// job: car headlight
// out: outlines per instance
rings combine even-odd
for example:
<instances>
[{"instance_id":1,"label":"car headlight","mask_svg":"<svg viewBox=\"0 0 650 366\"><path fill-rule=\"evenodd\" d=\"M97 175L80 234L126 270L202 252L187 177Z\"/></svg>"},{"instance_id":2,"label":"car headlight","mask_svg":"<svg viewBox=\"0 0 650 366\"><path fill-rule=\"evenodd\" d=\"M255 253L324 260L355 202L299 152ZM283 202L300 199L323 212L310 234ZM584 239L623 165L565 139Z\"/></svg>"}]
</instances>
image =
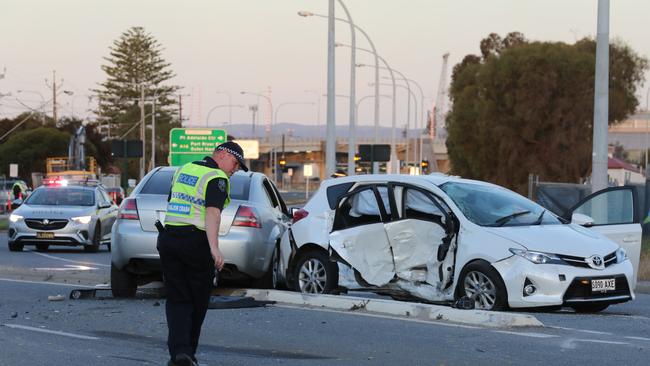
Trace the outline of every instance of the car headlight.
<instances>
[{"instance_id":1,"label":"car headlight","mask_svg":"<svg viewBox=\"0 0 650 366\"><path fill-rule=\"evenodd\" d=\"M561 264L564 262L560 258L553 254L547 253L524 250L522 249L510 248L509 251L514 254L522 257L536 264Z\"/></svg>"},{"instance_id":2,"label":"car headlight","mask_svg":"<svg viewBox=\"0 0 650 366\"><path fill-rule=\"evenodd\" d=\"M91 216L81 216L79 217L72 217L71 219L76 222L79 223L84 224L88 224L91 220Z\"/></svg>"},{"instance_id":3,"label":"car headlight","mask_svg":"<svg viewBox=\"0 0 650 366\"><path fill-rule=\"evenodd\" d=\"M619 247L616 252L616 255L617 263L621 263L628 259L627 253L626 252L624 248L620 247Z\"/></svg>"},{"instance_id":4,"label":"car headlight","mask_svg":"<svg viewBox=\"0 0 650 366\"><path fill-rule=\"evenodd\" d=\"M9 217L9 220L13 223L15 223L23 219L24 217L19 215L13 214L12 213Z\"/></svg>"}]
</instances>

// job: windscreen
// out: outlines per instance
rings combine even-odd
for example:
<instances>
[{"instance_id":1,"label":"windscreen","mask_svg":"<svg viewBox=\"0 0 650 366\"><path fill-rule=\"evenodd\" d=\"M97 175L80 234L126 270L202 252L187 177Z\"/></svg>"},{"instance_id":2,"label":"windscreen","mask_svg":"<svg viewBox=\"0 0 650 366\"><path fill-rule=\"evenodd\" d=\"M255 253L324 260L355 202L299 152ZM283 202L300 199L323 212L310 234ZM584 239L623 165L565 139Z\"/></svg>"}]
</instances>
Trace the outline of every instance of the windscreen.
<instances>
[{"instance_id":1,"label":"windscreen","mask_svg":"<svg viewBox=\"0 0 650 366\"><path fill-rule=\"evenodd\" d=\"M557 217L534 202L516 193L501 187L458 182L449 182L439 187L450 197L466 218L476 224L483 226L509 226L526 225L557 224L561 223Z\"/></svg>"},{"instance_id":2,"label":"windscreen","mask_svg":"<svg viewBox=\"0 0 650 366\"><path fill-rule=\"evenodd\" d=\"M58 187L56 188L43 188L35 190L26 201L26 204L31 205L71 206L92 206L95 204L94 191L89 189L75 188L68 188Z\"/></svg>"}]
</instances>

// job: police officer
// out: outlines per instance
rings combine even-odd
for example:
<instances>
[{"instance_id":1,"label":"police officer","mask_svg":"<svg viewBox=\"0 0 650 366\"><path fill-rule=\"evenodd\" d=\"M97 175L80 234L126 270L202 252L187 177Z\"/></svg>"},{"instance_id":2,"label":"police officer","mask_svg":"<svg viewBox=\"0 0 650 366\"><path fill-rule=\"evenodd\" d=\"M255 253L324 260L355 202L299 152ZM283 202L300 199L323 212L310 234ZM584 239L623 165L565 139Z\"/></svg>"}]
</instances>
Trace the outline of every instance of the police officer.
<instances>
[{"instance_id":1,"label":"police officer","mask_svg":"<svg viewBox=\"0 0 650 366\"><path fill-rule=\"evenodd\" d=\"M228 141L216 147L211 157L207 156L201 161L185 164L174 175L168 202L164 228L158 236L157 247L159 251L167 296L166 307L166 315L168 327L168 347L171 358L168 365L190 366L198 364L195 357L202 324L208 308L215 268L221 270L225 260L219 249L218 234L222 211L230 202L230 176L239 169L247 171L242 148L236 142Z\"/></svg>"}]
</instances>

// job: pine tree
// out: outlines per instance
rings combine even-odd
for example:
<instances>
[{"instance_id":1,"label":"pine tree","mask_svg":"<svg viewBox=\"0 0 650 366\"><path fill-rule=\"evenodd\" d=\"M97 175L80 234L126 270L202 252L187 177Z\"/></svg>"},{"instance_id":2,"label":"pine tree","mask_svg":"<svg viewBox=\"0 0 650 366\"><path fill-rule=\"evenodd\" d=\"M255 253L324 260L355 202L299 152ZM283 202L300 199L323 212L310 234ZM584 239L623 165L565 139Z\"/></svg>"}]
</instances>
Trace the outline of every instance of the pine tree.
<instances>
[{"instance_id":1,"label":"pine tree","mask_svg":"<svg viewBox=\"0 0 650 366\"><path fill-rule=\"evenodd\" d=\"M142 27L132 27L120 35L109 48L109 56L103 59L108 63L101 66L107 77L105 81L99 84L100 88L93 90L99 98L99 106L97 112L100 124L108 126L111 138L118 138L131 129L124 139L140 139L139 128L133 126L140 121L140 108L141 88L144 88L146 123L150 123L151 119L152 101L155 95L156 142L156 162L161 163L167 159L169 129L181 126L177 116L177 107L175 93L180 87L166 83L176 76L170 68L171 64L165 61L161 55L162 48L158 41ZM146 140L150 141L151 132L148 128ZM151 152L145 150L145 156L149 159ZM150 149L150 144L146 144L146 150Z\"/></svg>"}]
</instances>

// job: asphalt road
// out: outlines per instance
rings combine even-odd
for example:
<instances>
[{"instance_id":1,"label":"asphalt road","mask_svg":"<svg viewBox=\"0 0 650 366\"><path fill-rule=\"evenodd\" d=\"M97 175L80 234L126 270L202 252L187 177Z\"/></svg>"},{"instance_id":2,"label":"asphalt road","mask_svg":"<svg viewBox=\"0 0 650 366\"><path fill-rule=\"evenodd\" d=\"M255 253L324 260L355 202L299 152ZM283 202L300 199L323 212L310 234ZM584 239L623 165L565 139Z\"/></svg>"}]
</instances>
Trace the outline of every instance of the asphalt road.
<instances>
[{"instance_id":1,"label":"asphalt road","mask_svg":"<svg viewBox=\"0 0 650 366\"><path fill-rule=\"evenodd\" d=\"M289 306L278 304L260 308L208 310L198 356L204 365L501 365L506 364L549 365L603 365L615 362L626 365L645 365L650 357L650 295L640 294L634 302L612 306L600 315L582 315L568 311L531 313L544 323L545 327L495 329L405 318L378 316L358 311L336 311ZM101 283L109 277L110 252L86 253L81 249L54 249L46 253L31 251L12 253L7 250L5 234L0 234L0 341L2 345L0 365L164 365L167 359L164 299L150 295L128 300L102 299L70 300L67 296L72 288ZM65 297L62 301L49 301L48 296L60 295Z\"/></svg>"}]
</instances>

